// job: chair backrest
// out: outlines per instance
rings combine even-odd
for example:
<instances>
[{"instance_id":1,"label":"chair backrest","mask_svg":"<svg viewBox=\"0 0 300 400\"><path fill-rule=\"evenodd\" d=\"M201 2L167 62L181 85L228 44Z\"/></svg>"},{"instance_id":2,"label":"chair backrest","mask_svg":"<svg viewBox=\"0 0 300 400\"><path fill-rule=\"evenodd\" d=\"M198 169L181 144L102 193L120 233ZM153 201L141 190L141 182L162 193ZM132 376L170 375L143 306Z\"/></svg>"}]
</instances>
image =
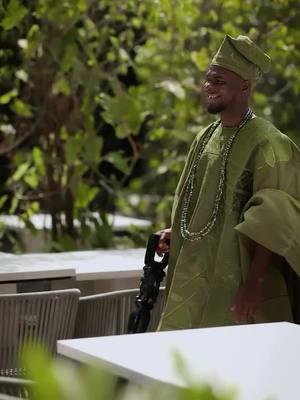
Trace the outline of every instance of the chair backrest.
<instances>
[{"instance_id":1,"label":"chair backrest","mask_svg":"<svg viewBox=\"0 0 300 400\"><path fill-rule=\"evenodd\" d=\"M10 294L0 295L0 375L9 376L23 376L22 370L19 367L18 362L21 356L23 346L29 344L33 346L40 343L46 346L48 350L53 354L56 350L56 341L59 339L64 339L73 337L80 290L76 289L41 292Z\"/></svg>"},{"instance_id":2,"label":"chair backrest","mask_svg":"<svg viewBox=\"0 0 300 400\"><path fill-rule=\"evenodd\" d=\"M8 377L0 377L0 398L1 400L1 396L7 396L7 398L29 399L34 387L34 382L30 380L18 378ZM10 397L13 396L15 397Z\"/></svg>"},{"instance_id":3,"label":"chair backrest","mask_svg":"<svg viewBox=\"0 0 300 400\"><path fill-rule=\"evenodd\" d=\"M139 289L123 290L82 297L79 300L79 304L75 327L75 338L83 337L104 336L126 334L127 330L128 321L130 313L134 310L136 297L139 293ZM151 319L147 331L155 331L157 327L164 304L165 288L161 288L153 309L151 312Z\"/></svg>"}]
</instances>

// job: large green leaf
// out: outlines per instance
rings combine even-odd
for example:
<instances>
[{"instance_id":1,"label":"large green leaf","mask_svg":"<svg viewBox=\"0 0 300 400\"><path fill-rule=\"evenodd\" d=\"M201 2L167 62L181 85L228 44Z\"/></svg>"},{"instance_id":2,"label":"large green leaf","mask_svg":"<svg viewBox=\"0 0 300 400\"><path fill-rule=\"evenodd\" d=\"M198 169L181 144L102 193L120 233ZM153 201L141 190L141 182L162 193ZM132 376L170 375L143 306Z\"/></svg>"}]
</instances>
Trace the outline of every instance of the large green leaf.
<instances>
[{"instance_id":1,"label":"large green leaf","mask_svg":"<svg viewBox=\"0 0 300 400\"><path fill-rule=\"evenodd\" d=\"M27 45L24 50L25 52L26 57L29 58L32 56L34 57L41 47L43 38L42 32L41 31L39 25L38 25L34 23L30 28L28 31L27 36Z\"/></svg>"},{"instance_id":2,"label":"large green leaf","mask_svg":"<svg viewBox=\"0 0 300 400\"><path fill-rule=\"evenodd\" d=\"M20 164L17 169L12 176L11 179L16 182L22 179L27 172L30 167L30 163L29 162L25 162L21 164Z\"/></svg>"},{"instance_id":3,"label":"large green leaf","mask_svg":"<svg viewBox=\"0 0 300 400\"><path fill-rule=\"evenodd\" d=\"M88 0L77 0L77 7L80 12L86 12L88 8Z\"/></svg>"},{"instance_id":4,"label":"large green leaf","mask_svg":"<svg viewBox=\"0 0 300 400\"><path fill-rule=\"evenodd\" d=\"M144 119L147 114L138 98L132 96L123 92L122 92L114 97L106 96L102 97L102 106L104 107L105 111L101 114L105 121L116 127L116 133L118 138L124 138L132 134L134 135L138 134L142 123Z\"/></svg>"},{"instance_id":5,"label":"large green leaf","mask_svg":"<svg viewBox=\"0 0 300 400\"><path fill-rule=\"evenodd\" d=\"M84 174L88 171L88 167L86 164L80 163L75 164L77 165L72 166L72 168L73 172L71 177L69 180L69 184L72 190L75 191L76 187L82 182L82 178Z\"/></svg>"},{"instance_id":6,"label":"large green leaf","mask_svg":"<svg viewBox=\"0 0 300 400\"><path fill-rule=\"evenodd\" d=\"M36 189L38 187L39 181L39 175L38 175L36 170L32 168L30 168L26 173L24 176L24 180L32 189Z\"/></svg>"},{"instance_id":7,"label":"large green leaf","mask_svg":"<svg viewBox=\"0 0 300 400\"><path fill-rule=\"evenodd\" d=\"M76 208L85 209L89 206L90 203L95 197L99 191L99 188L96 187L92 187L83 182L78 182L78 184L74 189L73 191L75 199L75 204Z\"/></svg>"},{"instance_id":8,"label":"large green leaf","mask_svg":"<svg viewBox=\"0 0 300 400\"><path fill-rule=\"evenodd\" d=\"M103 157L103 160L110 162L114 167L118 169L125 174L127 173L128 169L128 163L126 159L124 158L120 152L110 152Z\"/></svg>"},{"instance_id":9,"label":"large green leaf","mask_svg":"<svg viewBox=\"0 0 300 400\"><path fill-rule=\"evenodd\" d=\"M206 48L202 48L201 50L191 52L191 58L192 60L200 71L206 71L208 67L210 61L208 52Z\"/></svg>"},{"instance_id":10,"label":"large green leaf","mask_svg":"<svg viewBox=\"0 0 300 400\"><path fill-rule=\"evenodd\" d=\"M72 67L77 57L78 49L77 45L75 41L75 38L71 36L70 39L64 49L64 52L63 56L61 60L61 69L65 72L69 71Z\"/></svg>"},{"instance_id":11,"label":"large green leaf","mask_svg":"<svg viewBox=\"0 0 300 400\"><path fill-rule=\"evenodd\" d=\"M71 88L69 83L68 80L63 77L61 77L55 81L53 85L52 90L53 94L63 94L67 96L71 94Z\"/></svg>"},{"instance_id":12,"label":"large green leaf","mask_svg":"<svg viewBox=\"0 0 300 400\"><path fill-rule=\"evenodd\" d=\"M15 196L15 197L12 198L11 204L9 210L9 214L15 214L16 211L19 205L20 200L19 199L19 198Z\"/></svg>"},{"instance_id":13,"label":"large green leaf","mask_svg":"<svg viewBox=\"0 0 300 400\"><path fill-rule=\"evenodd\" d=\"M74 164L77 160L83 144L84 142L84 138L78 134L75 136L69 137L67 141L66 141L64 145L66 162L69 166L70 165Z\"/></svg>"},{"instance_id":14,"label":"large green leaf","mask_svg":"<svg viewBox=\"0 0 300 400\"><path fill-rule=\"evenodd\" d=\"M15 99L12 104L11 107L11 108L15 113L24 117L31 117L33 114L30 106L19 99Z\"/></svg>"},{"instance_id":15,"label":"large green leaf","mask_svg":"<svg viewBox=\"0 0 300 400\"><path fill-rule=\"evenodd\" d=\"M100 161L101 151L103 143L103 138L92 135L91 135L84 141L81 153L82 157L85 162L89 164L93 163L97 163Z\"/></svg>"},{"instance_id":16,"label":"large green leaf","mask_svg":"<svg viewBox=\"0 0 300 400\"><path fill-rule=\"evenodd\" d=\"M8 195L3 195L1 196L0 197L0 210L6 202L8 198Z\"/></svg>"},{"instance_id":17,"label":"large green leaf","mask_svg":"<svg viewBox=\"0 0 300 400\"><path fill-rule=\"evenodd\" d=\"M1 26L6 30L9 30L13 28L19 24L27 14L28 13L28 9L23 5L23 3L18 0L10 0L7 8L5 16L1 22Z\"/></svg>"},{"instance_id":18,"label":"large green leaf","mask_svg":"<svg viewBox=\"0 0 300 400\"><path fill-rule=\"evenodd\" d=\"M0 104L7 104L14 98L18 95L18 91L15 89L12 90L0 96Z\"/></svg>"},{"instance_id":19,"label":"large green leaf","mask_svg":"<svg viewBox=\"0 0 300 400\"><path fill-rule=\"evenodd\" d=\"M42 176L44 176L46 171L45 170L45 166L44 155L41 149L37 147L34 147L32 151L32 155L33 161L38 171L38 173Z\"/></svg>"},{"instance_id":20,"label":"large green leaf","mask_svg":"<svg viewBox=\"0 0 300 400\"><path fill-rule=\"evenodd\" d=\"M186 93L183 87L180 83L180 82L172 80L164 80L158 84L159 87L163 87L162 88L176 96L178 99L183 100L185 99Z\"/></svg>"}]
</instances>

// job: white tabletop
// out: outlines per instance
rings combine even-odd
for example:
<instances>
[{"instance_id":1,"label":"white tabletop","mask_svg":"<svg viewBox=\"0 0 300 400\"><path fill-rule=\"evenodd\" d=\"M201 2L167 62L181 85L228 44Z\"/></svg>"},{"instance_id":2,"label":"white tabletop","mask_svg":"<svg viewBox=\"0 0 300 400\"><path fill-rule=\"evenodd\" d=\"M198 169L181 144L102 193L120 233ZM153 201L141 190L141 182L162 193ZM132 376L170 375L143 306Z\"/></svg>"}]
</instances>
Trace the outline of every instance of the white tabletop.
<instances>
[{"instance_id":1,"label":"white tabletop","mask_svg":"<svg viewBox=\"0 0 300 400\"><path fill-rule=\"evenodd\" d=\"M71 277L75 277L77 281L107 279L141 277L145 253L145 248L138 249L110 250L99 250L53 253L32 253L16 255L5 253L0 253L0 282L11 281Z\"/></svg>"},{"instance_id":2,"label":"white tabletop","mask_svg":"<svg viewBox=\"0 0 300 400\"><path fill-rule=\"evenodd\" d=\"M24 280L45 279L49 279L70 277L74 277L76 273L75 268L65 265L58 263L55 264L50 262L45 259L38 262L33 262L30 258L26 258L19 255L15 255L6 253L0 253L0 282L19 281Z\"/></svg>"},{"instance_id":3,"label":"white tabletop","mask_svg":"<svg viewBox=\"0 0 300 400\"><path fill-rule=\"evenodd\" d=\"M109 223L114 231L128 230L130 226L134 225L141 228L150 226L151 222L148 220L137 218L128 217L119 215L108 214L107 218ZM50 214L35 214L30 218L30 222L34 225L35 229L40 230L45 229L50 230L52 225L51 218ZM26 227L23 221L16 215L0 215L0 221L8 227L19 230L23 229ZM97 219L101 222L99 218L99 213L92 213L92 216ZM80 222L77 220L74 221L75 226L79 226Z\"/></svg>"},{"instance_id":4,"label":"white tabletop","mask_svg":"<svg viewBox=\"0 0 300 400\"><path fill-rule=\"evenodd\" d=\"M189 369L197 382L211 383L214 387L223 388L234 387L238 389L238 400L264 400L270 396L277 400L290 400L300 398L299 372L300 368L300 326L288 323L274 323L270 324L262 324L164 332L129 335L79 339L58 341L58 353L71 359L86 363L100 361L104 367L121 376L138 383L144 383L155 380L180 386L187 385L178 375L174 366L174 351L179 352L187 363Z\"/></svg>"}]
</instances>

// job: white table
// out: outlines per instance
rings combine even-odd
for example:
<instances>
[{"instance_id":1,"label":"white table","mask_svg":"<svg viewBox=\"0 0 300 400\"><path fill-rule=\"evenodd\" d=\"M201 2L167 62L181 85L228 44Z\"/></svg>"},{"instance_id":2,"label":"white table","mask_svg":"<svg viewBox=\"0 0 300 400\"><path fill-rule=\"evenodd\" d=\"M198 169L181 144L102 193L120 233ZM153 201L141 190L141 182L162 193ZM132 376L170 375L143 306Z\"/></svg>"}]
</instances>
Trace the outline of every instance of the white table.
<instances>
[{"instance_id":1,"label":"white table","mask_svg":"<svg viewBox=\"0 0 300 400\"><path fill-rule=\"evenodd\" d=\"M157 381L179 386L187 385L178 375L174 367L173 351L179 352L185 360L195 380L209 383L218 388L236 387L239 391L238 400L264 400L272 395L272 400L291 400L300 398L300 382L299 378L300 364L300 326L288 323L274 323L250 325L152 333L105 337L66 340L58 341L58 353L68 358L84 363L91 363L100 362L103 367L118 375L140 384Z\"/></svg>"},{"instance_id":2,"label":"white table","mask_svg":"<svg viewBox=\"0 0 300 400\"><path fill-rule=\"evenodd\" d=\"M0 282L5 282L25 280L46 279L68 277L72 277L76 275L75 268L58 262L55 263L45 257L42 260L36 261L31 258L24 255L16 255L5 253L0 253Z\"/></svg>"},{"instance_id":3,"label":"white table","mask_svg":"<svg viewBox=\"0 0 300 400\"><path fill-rule=\"evenodd\" d=\"M30 252L43 251L45 245L50 239L50 232L52 224L51 217L49 214L35 214L30 219L30 221L37 231L34 235L31 232L17 215L1 215L0 220L5 226L11 230L18 232L19 237L26 251ZM110 224L114 233L119 233L117 232L129 231L131 226L135 226L141 228L146 228L150 226L151 222L145 219L135 218L118 215L108 214L107 216L109 225ZM91 213L92 216L98 220L101 225L99 213ZM80 227L80 221L75 219L73 224L77 227Z\"/></svg>"},{"instance_id":4,"label":"white table","mask_svg":"<svg viewBox=\"0 0 300 400\"><path fill-rule=\"evenodd\" d=\"M58 281L53 281L52 288L57 289L69 287L78 287L82 290L83 294L87 294L132 287L138 287L138 283L142 273L145 251L144 247L137 249L111 250L99 250L53 253L35 253L16 255L5 253L0 253L0 293L16 291L15 282L20 281L43 279L55 279ZM62 280L62 278L73 278L66 280ZM6 286L2 286L5 282Z\"/></svg>"},{"instance_id":5,"label":"white table","mask_svg":"<svg viewBox=\"0 0 300 400\"><path fill-rule=\"evenodd\" d=\"M144 219L128 217L119 215L115 215L109 214L108 219L109 224L111 224L114 231L128 230L131 225L134 225L140 227L148 227L151 225L150 221ZM30 221L38 231L44 229L50 230L52 224L51 220L51 216L47 214L34 214L30 219ZM24 222L16 215L0 215L0 221L10 228L17 229L22 229L26 228ZM92 216L100 221L99 217L99 213L92 213ZM76 219L73 224L78 227L81 223Z\"/></svg>"}]
</instances>

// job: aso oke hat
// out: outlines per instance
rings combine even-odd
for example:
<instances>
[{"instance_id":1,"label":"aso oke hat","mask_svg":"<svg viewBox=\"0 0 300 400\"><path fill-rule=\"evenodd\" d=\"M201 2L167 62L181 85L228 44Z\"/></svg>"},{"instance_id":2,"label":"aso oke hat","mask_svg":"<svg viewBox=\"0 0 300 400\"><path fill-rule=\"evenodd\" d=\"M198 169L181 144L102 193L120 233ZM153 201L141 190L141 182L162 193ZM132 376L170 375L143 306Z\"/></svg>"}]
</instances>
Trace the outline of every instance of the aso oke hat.
<instances>
[{"instance_id":1,"label":"aso oke hat","mask_svg":"<svg viewBox=\"0 0 300 400\"><path fill-rule=\"evenodd\" d=\"M271 62L270 57L266 54L250 39L246 36L240 35L236 38L226 35L221 45L213 59L210 65L216 65L234 72L241 76L244 79L254 81L258 80L262 74L269 71Z\"/></svg>"}]
</instances>

